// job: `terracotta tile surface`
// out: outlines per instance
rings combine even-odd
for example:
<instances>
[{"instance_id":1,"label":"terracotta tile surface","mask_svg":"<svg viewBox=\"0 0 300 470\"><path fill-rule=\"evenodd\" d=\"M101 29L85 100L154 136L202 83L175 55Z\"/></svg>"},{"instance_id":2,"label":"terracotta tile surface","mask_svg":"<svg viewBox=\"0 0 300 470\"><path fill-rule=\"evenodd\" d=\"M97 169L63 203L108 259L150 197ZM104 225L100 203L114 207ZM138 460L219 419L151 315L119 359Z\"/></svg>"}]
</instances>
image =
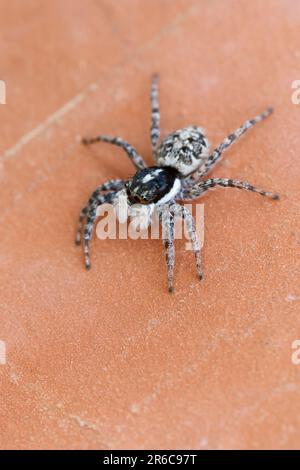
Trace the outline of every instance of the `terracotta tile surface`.
<instances>
[{"instance_id":1,"label":"terracotta tile surface","mask_svg":"<svg viewBox=\"0 0 300 470\"><path fill-rule=\"evenodd\" d=\"M292 342L300 337L299 306L299 192L300 105L292 104L292 81L299 79L300 41L300 3L290 0L226 0L196 1L166 0L28 1L0 1L0 77L7 85L7 105L1 105L0 173L1 187L0 339L6 343L6 364L0 365L0 448L76 448L81 449L172 448L215 449L300 448L300 366L292 364ZM272 104L276 112L231 148L213 175L243 178L282 194L279 204L245 192L219 189L202 198L205 205L204 283L197 282L191 254L184 251L184 242L177 241L176 290L172 297L167 291L163 252L160 240L94 240L92 247L93 270L85 272L81 252L75 248L73 238L79 209L96 185L110 178L132 175L132 167L120 150L103 144L87 150L78 143L78 135L102 132L122 135L136 146L150 164L149 123L149 83L154 70L161 74L161 105L163 134L192 122L204 126L213 145L243 122Z\"/></svg>"}]
</instances>

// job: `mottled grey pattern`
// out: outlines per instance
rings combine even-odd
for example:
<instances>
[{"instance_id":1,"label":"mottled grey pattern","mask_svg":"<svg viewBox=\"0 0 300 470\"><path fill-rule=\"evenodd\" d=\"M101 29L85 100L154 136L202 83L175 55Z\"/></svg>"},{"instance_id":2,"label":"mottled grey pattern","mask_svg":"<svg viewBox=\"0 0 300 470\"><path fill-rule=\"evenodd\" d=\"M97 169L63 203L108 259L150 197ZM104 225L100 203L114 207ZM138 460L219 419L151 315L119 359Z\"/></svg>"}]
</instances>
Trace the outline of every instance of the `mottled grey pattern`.
<instances>
[{"instance_id":1,"label":"mottled grey pattern","mask_svg":"<svg viewBox=\"0 0 300 470\"><path fill-rule=\"evenodd\" d=\"M114 192L110 192L102 196L98 195L90 205L87 214L86 224L85 225L83 239L85 262L86 269L90 269L91 265L90 260L89 247L90 241L96 218L98 205L99 206L105 203L109 204L113 203L113 202L117 195L117 191Z\"/></svg>"},{"instance_id":2,"label":"mottled grey pattern","mask_svg":"<svg viewBox=\"0 0 300 470\"><path fill-rule=\"evenodd\" d=\"M87 203L83 208L80 213L75 241L76 245L80 245L81 241L82 232L84 227L84 242L83 243L86 269L90 269L91 265L90 260L89 245L96 217L98 206L105 203L112 203L118 191L124 188L125 181L121 180L110 180L99 186L91 195ZM85 226L83 227L83 222L86 217Z\"/></svg>"},{"instance_id":3,"label":"mottled grey pattern","mask_svg":"<svg viewBox=\"0 0 300 470\"><path fill-rule=\"evenodd\" d=\"M209 144L207 139L200 128L196 126L191 126L178 130L170 134L162 141L157 150L156 155L156 161L158 166L164 167L166 166L176 168L181 175L186 176L194 172L207 158L209 149Z\"/></svg>"},{"instance_id":4,"label":"mottled grey pattern","mask_svg":"<svg viewBox=\"0 0 300 470\"><path fill-rule=\"evenodd\" d=\"M160 135L160 118L158 88L158 82L159 78L158 75L155 75L152 80L150 99L151 101L151 125L150 132L152 147L152 151L155 155L157 145Z\"/></svg>"},{"instance_id":5,"label":"mottled grey pattern","mask_svg":"<svg viewBox=\"0 0 300 470\"><path fill-rule=\"evenodd\" d=\"M173 283L175 259L174 241L175 217L181 217L185 222L195 257L198 276L201 280L203 276L201 265L201 253L194 220L191 213L182 205L177 204L177 201L191 200L199 197L208 190L217 186L237 188L257 193L275 200L280 199L277 194L257 188L251 184L236 179L222 178L202 179L215 165L220 159L224 151L235 141L254 125L269 116L272 111L271 107L253 119L245 121L243 125L223 140L213 152L209 155L209 144L202 129L196 126L190 126L169 134L159 145L160 127L159 129L160 118L158 96L158 77L154 76L152 81L151 92L151 139L153 156L156 161L156 167L147 167L141 157L131 145L119 137L110 137L103 135L90 139L83 139L83 144L89 144L101 141L117 145L124 149L137 171L135 175L127 180L111 180L99 186L92 194L89 200L80 213L76 238L76 244L80 244L82 234L86 269L90 269L90 260L89 245L97 214L97 207L104 203L112 203L119 200L117 196L124 193L129 206L138 200L140 204L133 207L145 207L150 208L156 207L163 230L163 240L166 258L168 285L169 291L173 292ZM86 219L83 231L83 223Z\"/></svg>"},{"instance_id":6,"label":"mottled grey pattern","mask_svg":"<svg viewBox=\"0 0 300 470\"><path fill-rule=\"evenodd\" d=\"M197 233L196 230L194 218L188 209L182 205L176 204L173 210L175 215L182 217L186 224L188 235L191 241L193 250L195 256L196 268L199 279L202 280L203 278L203 274L201 266L201 251Z\"/></svg>"},{"instance_id":7,"label":"mottled grey pattern","mask_svg":"<svg viewBox=\"0 0 300 470\"><path fill-rule=\"evenodd\" d=\"M199 239L196 231L195 222L193 217L189 210L185 207L176 203L175 201L170 201L170 203L159 206L157 209L162 227L162 233L165 250L166 258L168 281L168 288L171 293L174 289L173 282L173 274L175 262L174 233L174 219L178 217L182 218L186 224L189 239L190 239L195 257L197 275L201 281L203 278L203 273L201 267L201 253Z\"/></svg>"},{"instance_id":8,"label":"mottled grey pattern","mask_svg":"<svg viewBox=\"0 0 300 470\"><path fill-rule=\"evenodd\" d=\"M175 259L174 238L174 229L175 231L174 222L174 213L170 210L168 208L164 208L164 210L160 211L159 214L160 221L162 225L163 229L163 245L164 243L166 262L167 270L168 288L169 292L173 292L174 288L173 286L174 272Z\"/></svg>"},{"instance_id":9,"label":"mottled grey pattern","mask_svg":"<svg viewBox=\"0 0 300 470\"><path fill-rule=\"evenodd\" d=\"M209 189L213 188L216 186L236 188L254 192L259 194L270 198L274 200L279 200L279 195L256 187L249 183L245 181L241 181L236 179L220 178L215 178L213 179L208 179L200 182L194 185L191 189L183 190L181 194L183 200L189 200L197 198Z\"/></svg>"}]
</instances>

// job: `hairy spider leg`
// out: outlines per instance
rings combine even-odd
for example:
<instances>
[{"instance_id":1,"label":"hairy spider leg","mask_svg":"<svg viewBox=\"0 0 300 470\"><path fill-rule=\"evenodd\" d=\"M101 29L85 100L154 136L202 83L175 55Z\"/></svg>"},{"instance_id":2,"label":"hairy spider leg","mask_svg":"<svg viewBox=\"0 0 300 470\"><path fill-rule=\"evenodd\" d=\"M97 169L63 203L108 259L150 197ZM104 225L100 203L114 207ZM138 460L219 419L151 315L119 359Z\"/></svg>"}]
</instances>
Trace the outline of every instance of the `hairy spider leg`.
<instances>
[{"instance_id":1,"label":"hairy spider leg","mask_svg":"<svg viewBox=\"0 0 300 470\"><path fill-rule=\"evenodd\" d=\"M98 142L104 142L112 144L121 147L127 154L129 158L137 170L138 169L142 169L146 167L145 162L132 145L127 142L119 137L113 137L105 135L100 135L94 138L83 138L81 142L85 145L89 145Z\"/></svg>"}]
</instances>

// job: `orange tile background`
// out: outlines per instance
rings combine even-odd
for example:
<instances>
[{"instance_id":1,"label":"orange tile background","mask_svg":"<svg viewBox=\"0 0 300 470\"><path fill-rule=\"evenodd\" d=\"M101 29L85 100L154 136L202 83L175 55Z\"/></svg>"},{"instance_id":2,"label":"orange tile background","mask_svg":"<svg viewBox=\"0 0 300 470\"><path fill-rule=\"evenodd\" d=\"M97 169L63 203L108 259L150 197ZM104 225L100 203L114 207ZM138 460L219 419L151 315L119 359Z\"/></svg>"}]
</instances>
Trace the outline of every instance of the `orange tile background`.
<instances>
[{"instance_id":1,"label":"orange tile background","mask_svg":"<svg viewBox=\"0 0 300 470\"><path fill-rule=\"evenodd\" d=\"M292 0L193 0L89 0L37 1L0 0L0 77L7 85L7 105L0 105L1 138L0 143L0 243L0 339L7 344L7 364L0 366L0 448L70 448L87 449L166 448L219 449L300 448L300 367L291 363L292 342L300 337L299 308L299 191L300 105L291 104L292 82L300 77L300 2ZM230 149L213 175L244 178L260 186L277 191L283 196L278 204L245 192L220 189L203 197L205 208L204 283L197 282L191 255L183 250L183 242L177 242L176 291L172 297L167 292L163 252L160 240L94 241L92 245L92 270L87 273L73 240L78 211L97 184L110 178L127 177L133 170L120 150L103 144L87 150L78 144L78 135L100 133L119 134L134 144L150 164L149 119L149 85L152 72L159 71L163 135L192 122L203 126L214 145L240 124L272 104L276 112Z\"/></svg>"}]
</instances>

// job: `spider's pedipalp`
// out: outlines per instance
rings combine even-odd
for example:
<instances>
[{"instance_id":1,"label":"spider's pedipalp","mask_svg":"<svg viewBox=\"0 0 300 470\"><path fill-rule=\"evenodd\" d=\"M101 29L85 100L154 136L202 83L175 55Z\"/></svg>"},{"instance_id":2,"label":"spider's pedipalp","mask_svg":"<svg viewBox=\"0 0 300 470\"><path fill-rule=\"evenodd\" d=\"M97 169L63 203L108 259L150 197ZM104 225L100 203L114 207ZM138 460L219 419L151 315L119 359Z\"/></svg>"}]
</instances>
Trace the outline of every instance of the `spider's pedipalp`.
<instances>
[{"instance_id":1,"label":"spider's pedipalp","mask_svg":"<svg viewBox=\"0 0 300 470\"><path fill-rule=\"evenodd\" d=\"M146 167L145 162L132 145L127 142L119 137L113 137L105 135L100 135L94 138L87 138L85 136L82 140L83 145L88 145L99 142L104 142L112 144L121 147L125 151L135 167L138 169L142 169Z\"/></svg>"}]
</instances>

